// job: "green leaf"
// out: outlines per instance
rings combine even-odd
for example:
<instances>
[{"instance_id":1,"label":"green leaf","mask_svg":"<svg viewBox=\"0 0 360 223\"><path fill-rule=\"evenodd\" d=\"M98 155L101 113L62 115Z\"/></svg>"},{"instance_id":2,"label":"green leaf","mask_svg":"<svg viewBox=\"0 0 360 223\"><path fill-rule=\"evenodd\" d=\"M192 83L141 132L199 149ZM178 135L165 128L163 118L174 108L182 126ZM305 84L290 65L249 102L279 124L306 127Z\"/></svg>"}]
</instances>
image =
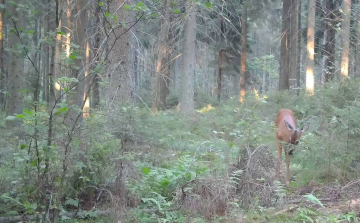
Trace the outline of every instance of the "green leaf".
<instances>
[{"instance_id":1,"label":"green leaf","mask_svg":"<svg viewBox=\"0 0 360 223\"><path fill-rule=\"evenodd\" d=\"M111 14L109 12L105 12L105 17L109 17Z\"/></svg>"},{"instance_id":2,"label":"green leaf","mask_svg":"<svg viewBox=\"0 0 360 223\"><path fill-rule=\"evenodd\" d=\"M26 117L22 114L18 114L17 116L16 114L16 118L22 118Z\"/></svg>"},{"instance_id":3,"label":"green leaf","mask_svg":"<svg viewBox=\"0 0 360 223\"><path fill-rule=\"evenodd\" d=\"M77 207L79 203L79 201L74 199L67 199L65 203L66 204L71 205Z\"/></svg>"},{"instance_id":4,"label":"green leaf","mask_svg":"<svg viewBox=\"0 0 360 223\"><path fill-rule=\"evenodd\" d=\"M61 35L65 35L65 32L59 31L55 33L57 33L57 34Z\"/></svg>"},{"instance_id":5,"label":"green leaf","mask_svg":"<svg viewBox=\"0 0 360 223\"><path fill-rule=\"evenodd\" d=\"M163 179L160 183L161 186L164 187L168 186L170 182L168 179Z\"/></svg>"},{"instance_id":6,"label":"green leaf","mask_svg":"<svg viewBox=\"0 0 360 223\"><path fill-rule=\"evenodd\" d=\"M24 109L24 112L29 115L32 115L32 112L26 109Z\"/></svg>"},{"instance_id":7,"label":"green leaf","mask_svg":"<svg viewBox=\"0 0 360 223\"><path fill-rule=\"evenodd\" d=\"M33 10L33 14L37 14L38 12L38 10Z\"/></svg>"},{"instance_id":8,"label":"green leaf","mask_svg":"<svg viewBox=\"0 0 360 223\"><path fill-rule=\"evenodd\" d=\"M180 13L180 10L178 9L174 9L174 13Z\"/></svg>"},{"instance_id":9,"label":"green leaf","mask_svg":"<svg viewBox=\"0 0 360 223\"><path fill-rule=\"evenodd\" d=\"M130 10L130 5L125 4L124 6L125 10Z\"/></svg>"},{"instance_id":10,"label":"green leaf","mask_svg":"<svg viewBox=\"0 0 360 223\"><path fill-rule=\"evenodd\" d=\"M37 159L34 159L31 163L30 161L30 166L35 167L37 166Z\"/></svg>"},{"instance_id":11,"label":"green leaf","mask_svg":"<svg viewBox=\"0 0 360 223\"><path fill-rule=\"evenodd\" d=\"M16 119L16 117L14 116L7 116L5 120L11 121Z\"/></svg>"},{"instance_id":12,"label":"green leaf","mask_svg":"<svg viewBox=\"0 0 360 223\"><path fill-rule=\"evenodd\" d=\"M205 2L205 6L209 8L213 7L212 6L211 2L207 2L206 4Z\"/></svg>"},{"instance_id":13,"label":"green leaf","mask_svg":"<svg viewBox=\"0 0 360 223\"><path fill-rule=\"evenodd\" d=\"M311 202L315 204L317 204L321 206L322 207L324 207L321 201L315 196L311 194L307 194L309 195L304 195L305 199L306 198Z\"/></svg>"},{"instance_id":14,"label":"green leaf","mask_svg":"<svg viewBox=\"0 0 360 223\"><path fill-rule=\"evenodd\" d=\"M145 175L147 175L152 171L150 169L146 167L142 167L142 170Z\"/></svg>"},{"instance_id":15,"label":"green leaf","mask_svg":"<svg viewBox=\"0 0 360 223\"><path fill-rule=\"evenodd\" d=\"M104 3L103 2L99 2L98 4L100 7L103 6Z\"/></svg>"},{"instance_id":16,"label":"green leaf","mask_svg":"<svg viewBox=\"0 0 360 223\"><path fill-rule=\"evenodd\" d=\"M137 3L138 8L139 7L142 7L144 5L142 4L144 3L141 2Z\"/></svg>"},{"instance_id":17,"label":"green leaf","mask_svg":"<svg viewBox=\"0 0 360 223\"><path fill-rule=\"evenodd\" d=\"M30 34L34 34L34 30L29 30L28 33Z\"/></svg>"},{"instance_id":18,"label":"green leaf","mask_svg":"<svg viewBox=\"0 0 360 223\"><path fill-rule=\"evenodd\" d=\"M20 147L21 150L25 149L27 146L26 144L21 144Z\"/></svg>"},{"instance_id":19,"label":"green leaf","mask_svg":"<svg viewBox=\"0 0 360 223\"><path fill-rule=\"evenodd\" d=\"M152 16L153 17L155 18L159 16L158 15L157 13L153 13Z\"/></svg>"},{"instance_id":20,"label":"green leaf","mask_svg":"<svg viewBox=\"0 0 360 223\"><path fill-rule=\"evenodd\" d=\"M115 21L117 21L117 16L115 14L113 17L114 22Z\"/></svg>"}]
</instances>

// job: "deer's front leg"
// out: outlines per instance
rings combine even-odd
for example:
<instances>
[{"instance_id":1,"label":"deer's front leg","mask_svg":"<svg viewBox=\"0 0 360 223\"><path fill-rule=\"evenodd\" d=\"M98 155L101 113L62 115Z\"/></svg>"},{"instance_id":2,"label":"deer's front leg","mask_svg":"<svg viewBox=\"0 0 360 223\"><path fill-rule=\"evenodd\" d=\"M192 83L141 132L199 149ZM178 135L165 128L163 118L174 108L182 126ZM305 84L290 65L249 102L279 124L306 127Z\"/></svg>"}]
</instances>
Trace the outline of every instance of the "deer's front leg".
<instances>
[{"instance_id":1,"label":"deer's front leg","mask_svg":"<svg viewBox=\"0 0 360 223\"><path fill-rule=\"evenodd\" d=\"M285 151L286 161L286 173L285 180L286 186L289 186L290 180L290 171L289 167L290 163L290 156L289 152L290 150L290 146L287 146L285 150L283 151Z\"/></svg>"},{"instance_id":2,"label":"deer's front leg","mask_svg":"<svg viewBox=\"0 0 360 223\"><path fill-rule=\"evenodd\" d=\"M280 143L278 141L277 146L277 151L278 155L277 160L276 175L276 179L279 180L280 178L280 170L281 166L282 154L282 148Z\"/></svg>"}]
</instances>

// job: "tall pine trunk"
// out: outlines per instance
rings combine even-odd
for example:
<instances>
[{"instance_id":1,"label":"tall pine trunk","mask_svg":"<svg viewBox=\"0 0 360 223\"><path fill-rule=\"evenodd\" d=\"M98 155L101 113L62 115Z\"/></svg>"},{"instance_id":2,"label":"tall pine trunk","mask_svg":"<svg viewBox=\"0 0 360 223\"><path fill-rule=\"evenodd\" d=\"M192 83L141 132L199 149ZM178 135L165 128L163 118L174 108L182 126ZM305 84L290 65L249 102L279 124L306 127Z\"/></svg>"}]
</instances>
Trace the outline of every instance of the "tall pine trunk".
<instances>
[{"instance_id":1,"label":"tall pine trunk","mask_svg":"<svg viewBox=\"0 0 360 223\"><path fill-rule=\"evenodd\" d=\"M341 68L341 74L342 78L345 78L349 76L349 50L350 32L350 28L351 4L351 0L344 0L342 9L343 13L343 17L341 34L342 42L342 47Z\"/></svg>"},{"instance_id":2,"label":"tall pine trunk","mask_svg":"<svg viewBox=\"0 0 360 223\"><path fill-rule=\"evenodd\" d=\"M290 13L289 15L291 5L289 0L283 0L282 21L282 34L280 50L280 72L278 89L281 90L288 90L289 88L289 43L290 45L289 25Z\"/></svg>"},{"instance_id":3,"label":"tall pine trunk","mask_svg":"<svg viewBox=\"0 0 360 223\"><path fill-rule=\"evenodd\" d=\"M315 0L310 0L309 2L308 15L308 20L307 41L307 50L306 71L306 90L311 96L314 92L314 55L315 33Z\"/></svg>"},{"instance_id":4,"label":"tall pine trunk","mask_svg":"<svg viewBox=\"0 0 360 223\"><path fill-rule=\"evenodd\" d=\"M4 16L4 10L2 9L0 9L0 109L1 111L4 107L5 103L5 80L4 58L4 53L3 41L4 33L3 35ZM0 4L4 4L4 0L0 0Z\"/></svg>"},{"instance_id":5,"label":"tall pine trunk","mask_svg":"<svg viewBox=\"0 0 360 223\"><path fill-rule=\"evenodd\" d=\"M15 4L11 3L7 6L9 11L9 15L8 20L10 25L9 26L15 30L9 33L8 40L8 47L12 50L9 53L8 78L7 82L8 84L7 88L8 94L6 114L9 116L22 113L23 106L23 99L21 91L24 87L24 59L21 52L20 54L18 51L22 52L22 48L18 49L18 45L21 45L20 37L18 36L20 33L19 29L24 29L24 13L16 6L22 4L22 0L15 0ZM6 126L11 128L17 126L20 122L6 121Z\"/></svg>"},{"instance_id":6,"label":"tall pine trunk","mask_svg":"<svg viewBox=\"0 0 360 223\"><path fill-rule=\"evenodd\" d=\"M334 76L335 70L335 31L334 27L335 23L335 14L334 16L335 5L334 0L326 0L325 5L325 41L324 62L324 68L322 76L324 77L324 78L323 82L326 83L332 80Z\"/></svg>"},{"instance_id":7,"label":"tall pine trunk","mask_svg":"<svg viewBox=\"0 0 360 223\"><path fill-rule=\"evenodd\" d=\"M185 44L183 58L183 64L184 62L183 74L181 80L181 85L180 108L180 112L185 113L189 113L194 111L194 88L193 83L196 61L196 56L195 58L196 48L196 5L191 1L187 1L187 13L185 21Z\"/></svg>"},{"instance_id":8,"label":"tall pine trunk","mask_svg":"<svg viewBox=\"0 0 360 223\"><path fill-rule=\"evenodd\" d=\"M164 10L164 15L161 21L161 27L159 45L157 56L157 60L155 78L155 84L153 94L152 105L151 110L156 114L158 109L164 110L166 107L166 98L169 86L169 71L167 63L168 63L169 43L169 27L170 11L169 11L171 4L171 0L166 0L166 6Z\"/></svg>"},{"instance_id":9,"label":"tall pine trunk","mask_svg":"<svg viewBox=\"0 0 360 223\"><path fill-rule=\"evenodd\" d=\"M248 4L247 0L245 0L243 3L243 14L241 20L242 37L241 38L241 66L240 89L239 102L242 103L244 102L246 87L246 59L247 49L246 45L247 39L247 4Z\"/></svg>"},{"instance_id":10,"label":"tall pine trunk","mask_svg":"<svg viewBox=\"0 0 360 223\"><path fill-rule=\"evenodd\" d=\"M298 4L298 0L291 0L291 14L290 37L291 35L290 42L290 68L289 66L290 74L290 80L289 82L292 89L297 87L297 71L298 67L297 62L298 64L298 59L296 59L300 56L298 53Z\"/></svg>"}]
</instances>

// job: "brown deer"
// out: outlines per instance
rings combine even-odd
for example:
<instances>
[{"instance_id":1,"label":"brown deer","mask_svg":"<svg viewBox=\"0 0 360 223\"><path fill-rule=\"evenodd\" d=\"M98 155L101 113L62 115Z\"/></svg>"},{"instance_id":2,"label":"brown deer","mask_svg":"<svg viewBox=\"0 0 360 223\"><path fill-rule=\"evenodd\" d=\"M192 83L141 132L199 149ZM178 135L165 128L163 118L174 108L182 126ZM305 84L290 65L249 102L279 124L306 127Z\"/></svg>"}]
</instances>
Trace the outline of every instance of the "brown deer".
<instances>
[{"instance_id":1,"label":"brown deer","mask_svg":"<svg viewBox=\"0 0 360 223\"><path fill-rule=\"evenodd\" d=\"M290 178L290 172L289 168L290 162L290 155L292 155L293 149L293 145L297 145L303 133L308 129L308 125L306 125L300 129L297 129L297 122L292 111L288 109L281 109L278 114L275 120L276 130L276 139L278 140L277 145L277 151L278 155L277 160L276 175L276 179L279 179L280 175L280 171L282 156L282 144L285 145L284 151L286 159L286 170L285 181L287 186L289 186Z\"/></svg>"}]
</instances>

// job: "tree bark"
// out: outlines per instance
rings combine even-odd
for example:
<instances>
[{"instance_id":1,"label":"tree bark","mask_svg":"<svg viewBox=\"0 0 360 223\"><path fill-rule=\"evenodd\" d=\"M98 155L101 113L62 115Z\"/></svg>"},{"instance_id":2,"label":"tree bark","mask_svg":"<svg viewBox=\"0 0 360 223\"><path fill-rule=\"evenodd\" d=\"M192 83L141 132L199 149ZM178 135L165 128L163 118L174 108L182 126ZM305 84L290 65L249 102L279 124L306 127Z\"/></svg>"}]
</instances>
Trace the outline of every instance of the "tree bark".
<instances>
[{"instance_id":1,"label":"tree bark","mask_svg":"<svg viewBox=\"0 0 360 223\"><path fill-rule=\"evenodd\" d=\"M134 80L132 71L133 67L133 51L131 48L133 37L131 31L127 25L118 27L110 34L109 46L113 46L109 54L107 62L112 65L107 67L107 73L109 84L106 90L106 94L108 99L107 103L107 107L110 108L114 106L115 102L128 104L132 105L134 101L133 99L134 93ZM130 12L126 10L122 7L125 1L123 0L116 0L111 4L111 8L110 12L115 14L119 21L128 22L133 22L133 20ZM121 10L114 11L119 8Z\"/></svg>"},{"instance_id":2,"label":"tree bark","mask_svg":"<svg viewBox=\"0 0 360 223\"><path fill-rule=\"evenodd\" d=\"M68 97L68 104L71 106L68 117L68 123L73 124L79 114L79 109L82 109L85 81L85 69L82 62L81 58L74 58L73 60L75 66L72 68L71 77L76 79L80 82L76 83L72 83L70 87L70 91ZM79 46L79 51L74 53L82 56L82 58L86 58L86 31L88 27L88 14L89 8L87 0L76 0L75 5L76 12L73 18L75 26L73 30L74 32L74 36L73 41L75 45ZM82 116L77 120L80 124L82 121Z\"/></svg>"},{"instance_id":3,"label":"tree bark","mask_svg":"<svg viewBox=\"0 0 360 223\"><path fill-rule=\"evenodd\" d=\"M168 63L169 43L169 26L170 12L171 0L166 0L164 12L164 16L163 16L161 21L160 42L157 55L158 56L157 61L155 77L155 84L153 94L152 105L151 109L155 115L157 113L158 109L165 110L166 106L166 98L169 87L169 72L167 64Z\"/></svg>"},{"instance_id":4,"label":"tree bark","mask_svg":"<svg viewBox=\"0 0 360 223\"><path fill-rule=\"evenodd\" d=\"M53 92L51 92L53 98L52 102L55 98L57 101L61 94L61 83L56 80L60 77L61 71L60 55L61 53L61 46L62 40L61 42L62 35L58 33L56 36L55 51L54 58L52 62L53 64L52 76L52 80L51 82L53 86L53 88L52 86ZM57 8L56 17L56 23L55 25L57 29L57 33L62 31L62 22L63 2L61 1L57 1L56 3L57 5L56 10Z\"/></svg>"},{"instance_id":5,"label":"tree bark","mask_svg":"<svg viewBox=\"0 0 360 223\"><path fill-rule=\"evenodd\" d=\"M282 22L282 34L280 50L280 69L279 84L278 88L280 91L283 90L288 90L289 88L289 47L290 41L289 28L290 12L289 14L291 4L289 0L283 0Z\"/></svg>"},{"instance_id":6,"label":"tree bark","mask_svg":"<svg viewBox=\"0 0 360 223\"><path fill-rule=\"evenodd\" d=\"M42 100L47 102L48 104L49 102L49 73L50 65L49 61L50 55L49 56L50 51L50 47L48 43L44 43L43 46L43 53L44 51L43 58L43 85ZM49 4L49 0L43 0L44 9L45 15L43 19L44 34L44 38L45 37L49 35L49 21L50 19L48 11Z\"/></svg>"},{"instance_id":7,"label":"tree bark","mask_svg":"<svg viewBox=\"0 0 360 223\"><path fill-rule=\"evenodd\" d=\"M4 54L3 39L4 35L3 33L4 15L4 10L2 9L0 9L0 109L1 111L4 107L5 103L5 80L4 58ZM4 0L0 0L0 4L4 4Z\"/></svg>"},{"instance_id":8,"label":"tree bark","mask_svg":"<svg viewBox=\"0 0 360 223\"><path fill-rule=\"evenodd\" d=\"M357 38L356 49L356 55L355 72L355 77L359 78L360 76L360 10L358 10L356 15L357 19L356 26L357 26L356 33Z\"/></svg>"},{"instance_id":9,"label":"tree bark","mask_svg":"<svg viewBox=\"0 0 360 223\"><path fill-rule=\"evenodd\" d=\"M290 88L293 89L297 87L297 73L298 66L297 64L299 55L298 52L298 0L291 0L291 17L290 34L291 38L290 39L290 73L290 78L289 82L290 84Z\"/></svg>"},{"instance_id":10,"label":"tree bark","mask_svg":"<svg viewBox=\"0 0 360 223\"><path fill-rule=\"evenodd\" d=\"M299 0L298 3L298 40L298 44L297 61L297 67L296 80L297 92L298 96L300 93L300 89L301 81L300 83L301 73L301 64L302 46L301 48L302 42L302 37L301 32L302 34L301 19L301 0Z\"/></svg>"},{"instance_id":11,"label":"tree bark","mask_svg":"<svg viewBox=\"0 0 360 223\"><path fill-rule=\"evenodd\" d=\"M222 73L222 69L223 63L222 65L223 59L222 60L223 54L223 52L220 48L218 55L218 65L217 82L217 98L220 103L221 95L221 89Z\"/></svg>"},{"instance_id":12,"label":"tree bark","mask_svg":"<svg viewBox=\"0 0 360 223\"><path fill-rule=\"evenodd\" d=\"M187 1L187 14L185 20L185 39L184 60L183 58L184 67L183 74L181 80L181 85L180 108L180 113L190 113L194 111L194 88L193 83L196 61L196 56L195 58L196 50L196 9L196 4L191 1Z\"/></svg>"},{"instance_id":13,"label":"tree bark","mask_svg":"<svg viewBox=\"0 0 360 223\"><path fill-rule=\"evenodd\" d=\"M326 58L325 63L325 83L329 82L329 81L333 80L335 73L335 34L336 32L334 28L335 24L335 5L334 0L326 0L325 15L326 26L325 55Z\"/></svg>"},{"instance_id":14,"label":"tree bark","mask_svg":"<svg viewBox=\"0 0 360 223\"><path fill-rule=\"evenodd\" d=\"M95 12L95 26L97 27L96 30L94 44L94 55L95 63L94 65L98 64L100 61L100 55L98 55L99 50L101 41L101 35L100 28L101 24L100 19L100 7L97 3L96 5ZM91 105L93 108L97 108L100 104L100 78L98 73L95 73L96 76L94 80L93 89L93 99Z\"/></svg>"},{"instance_id":15,"label":"tree bark","mask_svg":"<svg viewBox=\"0 0 360 223\"><path fill-rule=\"evenodd\" d=\"M9 52L9 59L8 72L9 74L7 82L8 82L8 96L6 113L8 116L22 113L23 105L23 99L21 89L25 88L24 87L24 59L22 53L18 53L18 51L22 52L22 48L18 49L16 45L21 45L20 37L18 36L20 33L19 29L24 29L24 13L17 6L18 4L22 4L22 0L15 0L15 4L8 4L9 14L10 12L9 19L10 27L14 29L14 32L9 32L8 41L8 47L16 52ZM19 125L19 122L11 121L7 121L6 124L7 127L11 128Z\"/></svg>"},{"instance_id":16,"label":"tree bark","mask_svg":"<svg viewBox=\"0 0 360 223\"><path fill-rule=\"evenodd\" d=\"M241 38L241 49L242 47L241 54L241 68L240 87L239 102L242 103L244 102L246 87L246 58L247 50L246 46L247 38L246 39L247 33L247 4L248 4L247 0L245 0L243 3L243 12L241 20L242 37Z\"/></svg>"},{"instance_id":17,"label":"tree bark","mask_svg":"<svg viewBox=\"0 0 360 223\"><path fill-rule=\"evenodd\" d=\"M341 74L342 78L347 78L349 75L349 50L350 32L350 28L351 4L351 0L344 0L343 3L342 9L343 13L343 17L341 34L342 42L342 47L341 68Z\"/></svg>"},{"instance_id":18,"label":"tree bark","mask_svg":"<svg viewBox=\"0 0 360 223\"><path fill-rule=\"evenodd\" d=\"M314 37L315 23L315 0L310 0L309 2L308 15L308 20L307 41L307 50L306 71L306 90L311 96L314 92L314 45L315 41Z\"/></svg>"}]
</instances>

